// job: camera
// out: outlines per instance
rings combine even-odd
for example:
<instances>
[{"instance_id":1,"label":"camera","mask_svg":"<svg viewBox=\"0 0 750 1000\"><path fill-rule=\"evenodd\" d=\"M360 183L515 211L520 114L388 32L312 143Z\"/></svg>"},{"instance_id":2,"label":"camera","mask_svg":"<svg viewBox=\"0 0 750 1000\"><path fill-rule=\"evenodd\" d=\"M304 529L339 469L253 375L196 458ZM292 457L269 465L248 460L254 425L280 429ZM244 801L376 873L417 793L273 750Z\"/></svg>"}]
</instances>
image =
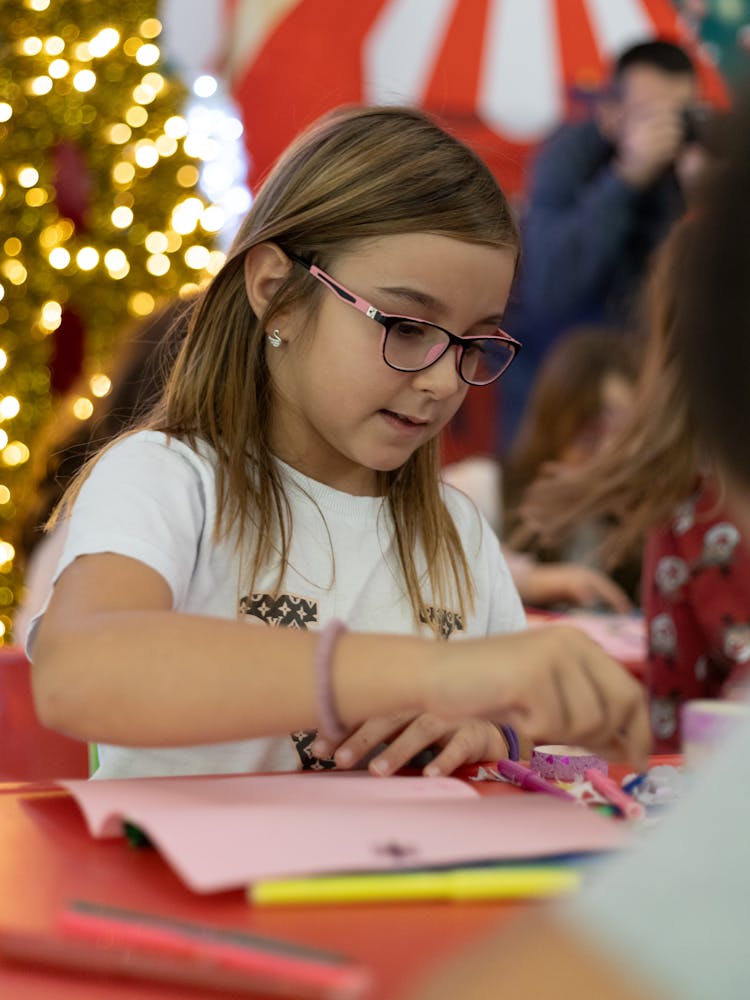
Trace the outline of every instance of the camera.
<instances>
[{"instance_id":1,"label":"camera","mask_svg":"<svg viewBox=\"0 0 750 1000\"><path fill-rule=\"evenodd\" d=\"M700 104L688 106L682 110L683 140L685 145L696 143L702 145L707 145L714 116L711 108Z\"/></svg>"}]
</instances>

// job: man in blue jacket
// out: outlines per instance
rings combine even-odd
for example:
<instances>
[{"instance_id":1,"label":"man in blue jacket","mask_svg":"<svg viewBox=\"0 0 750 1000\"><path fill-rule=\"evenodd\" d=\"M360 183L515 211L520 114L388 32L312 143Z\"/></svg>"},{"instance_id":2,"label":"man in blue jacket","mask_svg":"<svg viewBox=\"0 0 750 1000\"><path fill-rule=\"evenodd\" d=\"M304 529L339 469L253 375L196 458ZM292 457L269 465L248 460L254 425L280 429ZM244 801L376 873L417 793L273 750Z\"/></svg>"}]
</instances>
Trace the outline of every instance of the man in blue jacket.
<instances>
[{"instance_id":1,"label":"man in blue jacket","mask_svg":"<svg viewBox=\"0 0 750 1000\"><path fill-rule=\"evenodd\" d=\"M692 61L680 47L664 41L650 41L632 47L618 58L609 90L597 103L590 119L564 125L542 146L533 168L523 232L523 260L505 328L525 344L510 378L502 385L503 441L510 442L541 356L558 335L572 326L604 325L622 329L628 326L650 255L684 207L685 176L701 158L692 116L697 94L697 79Z\"/></svg>"}]
</instances>

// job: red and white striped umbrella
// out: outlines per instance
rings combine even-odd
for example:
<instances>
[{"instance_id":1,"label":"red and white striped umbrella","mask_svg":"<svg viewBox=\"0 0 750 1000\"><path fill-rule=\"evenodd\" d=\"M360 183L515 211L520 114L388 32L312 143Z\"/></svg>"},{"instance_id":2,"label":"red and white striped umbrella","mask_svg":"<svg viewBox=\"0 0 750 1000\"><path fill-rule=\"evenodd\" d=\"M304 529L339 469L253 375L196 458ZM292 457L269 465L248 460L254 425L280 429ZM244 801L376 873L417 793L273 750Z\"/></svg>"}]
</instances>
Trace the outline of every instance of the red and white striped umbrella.
<instances>
[{"instance_id":1,"label":"red and white striped umbrella","mask_svg":"<svg viewBox=\"0 0 750 1000\"><path fill-rule=\"evenodd\" d=\"M329 109L343 103L407 103L433 113L484 156L509 194L522 190L524 161L534 145L569 113L574 89L595 89L605 82L613 59L631 43L658 36L679 42L690 51L698 66L704 98L717 105L727 104L726 89L717 69L687 29L670 0L251 0L225 0L228 17L228 58L233 92L242 109L251 164L250 184L254 185L298 130Z\"/></svg>"}]
</instances>

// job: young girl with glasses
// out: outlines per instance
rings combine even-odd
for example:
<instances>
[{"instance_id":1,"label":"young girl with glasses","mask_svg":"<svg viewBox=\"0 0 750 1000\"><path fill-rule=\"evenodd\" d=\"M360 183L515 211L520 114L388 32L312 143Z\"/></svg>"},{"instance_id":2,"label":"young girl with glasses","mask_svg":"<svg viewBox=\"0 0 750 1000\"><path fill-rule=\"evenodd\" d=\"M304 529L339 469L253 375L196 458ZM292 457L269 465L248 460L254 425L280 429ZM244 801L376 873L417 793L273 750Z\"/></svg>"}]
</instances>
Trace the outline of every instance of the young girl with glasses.
<instances>
[{"instance_id":1,"label":"young girl with glasses","mask_svg":"<svg viewBox=\"0 0 750 1000\"><path fill-rule=\"evenodd\" d=\"M99 777L355 766L368 757L372 773L390 775L427 747L434 751L426 773L448 773L464 762L518 755L515 727L530 739L576 741L639 761L647 749L647 721L639 686L580 632L560 627L525 633L523 613L495 537L466 497L438 482L438 435L460 406L470 385L487 385L503 373L519 346L499 329L518 256L518 239L505 198L483 162L419 112L393 107L332 112L296 140L263 184L221 269L198 302L162 399L141 427L114 442L83 473L63 503L69 534L47 608L30 629L37 708L45 724L101 745Z\"/></svg>"}]
</instances>

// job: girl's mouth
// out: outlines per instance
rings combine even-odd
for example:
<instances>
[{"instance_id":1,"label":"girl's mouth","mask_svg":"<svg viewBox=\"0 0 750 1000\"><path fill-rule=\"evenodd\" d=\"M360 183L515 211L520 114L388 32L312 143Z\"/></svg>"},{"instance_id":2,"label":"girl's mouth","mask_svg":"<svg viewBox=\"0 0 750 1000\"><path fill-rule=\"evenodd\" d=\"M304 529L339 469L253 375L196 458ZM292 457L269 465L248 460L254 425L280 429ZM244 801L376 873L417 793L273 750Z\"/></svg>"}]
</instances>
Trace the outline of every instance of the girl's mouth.
<instances>
[{"instance_id":1,"label":"girl's mouth","mask_svg":"<svg viewBox=\"0 0 750 1000\"><path fill-rule=\"evenodd\" d=\"M427 425L428 421L410 417L393 411L383 409L379 411L391 426L395 426L404 430L419 430Z\"/></svg>"}]
</instances>

